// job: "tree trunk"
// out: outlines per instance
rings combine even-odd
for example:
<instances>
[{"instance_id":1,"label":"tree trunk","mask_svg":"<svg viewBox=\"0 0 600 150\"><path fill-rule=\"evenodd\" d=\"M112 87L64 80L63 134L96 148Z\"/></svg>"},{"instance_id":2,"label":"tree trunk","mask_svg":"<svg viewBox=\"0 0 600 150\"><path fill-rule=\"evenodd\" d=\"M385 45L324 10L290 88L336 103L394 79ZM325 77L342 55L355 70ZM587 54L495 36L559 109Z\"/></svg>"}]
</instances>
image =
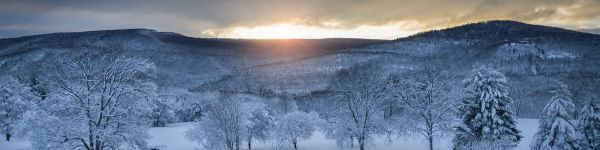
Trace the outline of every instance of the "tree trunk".
<instances>
[{"instance_id":1,"label":"tree trunk","mask_svg":"<svg viewBox=\"0 0 600 150\"><path fill-rule=\"evenodd\" d=\"M433 147L434 125L433 117L431 111L428 111L427 116L428 114L428 119L426 119L427 127L427 136L429 144L430 150L433 150ZM429 98L430 100L431 102L431 98Z\"/></svg>"},{"instance_id":2,"label":"tree trunk","mask_svg":"<svg viewBox=\"0 0 600 150\"><path fill-rule=\"evenodd\" d=\"M431 150L435 149L433 147L433 137L431 136L429 136L428 139L430 150Z\"/></svg>"},{"instance_id":3,"label":"tree trunk","mask_svg":"<svg viewBox=\"0 0 600 150\"><path fill-rule=\"evenodd\" d=\"M102 150L101 146L101 142L99 141L96 142L95 150Z\"/></svg>"},{"instance_id":4,"label":"tree trunk","mask_svg":"<svg viewBox=\"0 0 600 150\"><path fill-rule=\"evenodd\" d=\"M225 142L228 150L234 150L234 145L233 147L234 143L229 139L231 138L228 138L228 135L226 131L225 137L227 137Z\"/></svg>"},{"instance_id":5,"label":"tree trunk","mask_svg":"<svg viewBox=\"0 0 600 150\"><path fill-rule=\"evenodd\" d=\"M251 138L252 140L251 135L248 139L247 143L248 149L249 150L251 150Z\"/></svg>"},{"instance_id":6,"label":"tree trunk","mask_svg":"<svg viewBox=\"0 0 600 150\"><path fill-rule=\"evenodd\" d=\"M361 150L365 150L365 148L364 143L360 143L359 145L359 149Z\"/></svg>"},{"instance_id":7,"label":"tree trunk","mask_svg":"<svg viewBox=\"0 0 600 150\"><path fill-rule=\"evenodd\" d=\"M353 148L354 148L354 137L352 134L350 137L350 147Z\"/></svg>"},{"instance_id":8,"label":"tree trunk","mask_svg":"<svg viewBox=\"0 0 600 150\"><path fill-rule=\"evenodd\" d=\"M297 142L293 142L293 146L295 150L297 150Z\"/></svg>"},{"instance_id":9,"label":"tree trunk","mask_svg":"<svg viewBox=\"0 0 600 150\"><path fill-rule=\"evenodd\" d=\"M237 137L236 138L235 144L237 144L235 146L236 150L240 150L240 145L241 145L239 136Z\"/></svg>"},{"instance_id":10,"label":"tree trunk","mask_svg":"<svg viewBox=\"0 0 600 150\"><path fill-rule=\"evenodd\" d=\"M4 136L6 136L6 141L10 141L10 139L12 135L9 133L8 133Z\"/></svg>"},{"instance_id":11,"label":"tree trunk","mask_svg":"<svg viewBox=\"0 0 600 150\"><path fill-rule=\"evenodd\" d=\"M358 139L359 145L359 149L361 150L365 150L365 137L363 136L364 137L359 137Z\"/></svg>"}]
</instances>

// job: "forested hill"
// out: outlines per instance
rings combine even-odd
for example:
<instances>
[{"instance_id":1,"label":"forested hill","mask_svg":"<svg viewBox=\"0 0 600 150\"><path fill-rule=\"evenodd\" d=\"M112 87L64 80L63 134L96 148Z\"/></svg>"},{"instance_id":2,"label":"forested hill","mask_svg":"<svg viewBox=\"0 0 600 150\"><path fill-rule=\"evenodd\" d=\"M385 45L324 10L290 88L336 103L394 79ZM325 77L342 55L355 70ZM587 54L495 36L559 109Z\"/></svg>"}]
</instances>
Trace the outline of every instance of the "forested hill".
<instances>
[{"instance_id":1,"label":"forested hill","mask_svg":"<svg viewBox=\"0 0 600 150\"><path fill-rule=\"evenodd\" d=\"M237 70L274 64L330 54L342 49L364 46L371 44L385 42L384 40L356 39L301 39L279 40L225 39L187 37L176 33L162 32L146 29L125 29L121 30L113 30L47 34L5 39L0 39L0 74L9 74L18 76L22 78L28 78L52 71L47 69L48 65L66 57L70 54L91 52L100 54L117 53L150 59L156 66L158 71L156 81L162 86L171 86L185 89L232 74Z\"/></svg>"},{"instance_id":2,"label":"forested hill","mask_svg":"<svg viewBox=\"0 0 600 150\"><path fill-rule=\"evenodd\" d=\"M488 21L486 22L474 23L451 28L420 33L412 36L381 44L374 45L362 48L352 49L344 52L360 55L380 55L380 58L372 60L375 64L395 66L399 65L403 68L421 68L428 67L441 68L455 78L456 84L462 85L461 81L474 69L484 66L498 69L507 76L512 89L511 94L519 106L515 108L519 111L529 111L527 117L536 117L551 95L548 88L557 81L567 83L573 95L573 99L578 106L587 101L600 98L596 91L600 91L600 48L600 39L599 35L546 26L534 25L511 21Z\"/></svg>"},{"instance_id":3,"label":"forested hill","mask_svg":"<svg viewBox=\"0 0 600 150\"><path fill-rule=\"evenodd\" d=\"M538 38L560 40L599 40L598 36L594 34L575 31L561 28L529 24L507 20L498 20L494 21L490 21L467 24L451 28L439 30L435 30L423 32L405 38L401 38L397 40L408 40L416 38L448 38L452 39L489 40L518 40L526 38Z\"/></svg>"},{"instance_id":4,"label":"forested hill","mask_svg":"<svg viewBox=\"0 0 600 150\"><path fill-rule=\"evenodd\" d=\"M550 96L547 89L554 81L561 81L568 84L577 105L587 100L600 97L596 91L600 91L600 36L552 27L533 25L511 21L489 21L469 24L447 29L425 32L391 41L358 39L254 40L193 38L174 33L162 32L145 29L132 29L48 34L6 39L0 39L0 75L12 75L26 81L34 81L53 71L52 67L60 66L60 60L70 57L77 53L111 54L116 53L149 59L156 66L154 80L163 90L172 91L199 93L225 88L234 89L244 89L248 93L259 93L270 92L273 97L285 95L310 95L325 92L342 69L357 69L387 75L400 74L425 68L435 68L445 71L452 79L456 88L461 88L461 81L474 69L484 66L496 68L506 75L512 88L511 95L518 103L515 109L528 117L536 117L538 112Z\"/></svg>"}]
</instances>

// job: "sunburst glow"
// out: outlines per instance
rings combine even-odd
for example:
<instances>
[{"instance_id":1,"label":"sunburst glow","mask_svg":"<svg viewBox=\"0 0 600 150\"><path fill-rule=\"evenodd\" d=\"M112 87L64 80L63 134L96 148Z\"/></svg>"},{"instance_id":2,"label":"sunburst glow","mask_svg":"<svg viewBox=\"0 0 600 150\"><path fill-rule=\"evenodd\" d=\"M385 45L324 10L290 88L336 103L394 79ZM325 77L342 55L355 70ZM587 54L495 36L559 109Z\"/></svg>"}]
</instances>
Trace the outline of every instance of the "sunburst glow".
<instances>
[{"instance_id":1,"label":"sunburst glow","mask_svg":"<svg viewBox=\"0 0 600 150\"><path fill-rule=\"evenodd\" d=\"M201 34L217 37L239 38L262 39L303 39L326 38L360 38L383 39L392 39L405 36L415 33L416 31L410 29L412 24L403 22L401 23L395 23L380 25L363 25L351 28L337 28L329 27L332 23L327 21L326 26L313 26L290 23L282 23L252 27L237 27L221 30L221 32L215 32L215 30L206 30Z\"/></svg>"}]
</instances>

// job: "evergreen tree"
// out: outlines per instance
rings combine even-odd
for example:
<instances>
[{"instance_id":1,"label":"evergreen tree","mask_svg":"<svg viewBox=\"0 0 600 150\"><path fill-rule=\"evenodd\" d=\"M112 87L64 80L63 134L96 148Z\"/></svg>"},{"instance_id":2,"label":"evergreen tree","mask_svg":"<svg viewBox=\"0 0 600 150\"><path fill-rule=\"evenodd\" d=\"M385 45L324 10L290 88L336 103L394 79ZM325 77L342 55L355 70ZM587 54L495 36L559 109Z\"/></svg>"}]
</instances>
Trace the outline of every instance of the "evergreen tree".
<instances>
[{"instance_id":1,"label":"evergreen tree","mask_svg":"<svg viewBox=\"0 0 600 150\"><path fill-rule=\"evenodd\" d=\"M462 123L457 127L456 134L453 140L454 145L454 149L468 149L467 145L476 145L473 143L490 143L488 142L503 143L499 146L503 149L508 149L516 147L521 138L520 133L516 128L513 112L510 106L512 99L507 96L509 89L505 76L496 70L487 68L482 68L473 75L465 80L465 94L462 100L458 115L461 116Z\"/></svg>"},{"instance_id":2,"label":"evergreen tree","mask_svg":"<svg viewBox=\"0 0 600 150\"><path fill-rule=\"evenodd\" d=\"M586 105L585 105L580 114L578 120L579 121L578 125L578 129L581 133L581 139L582 145L581 145L583 149L595 150L600 149L600 103L591 101Z\"/></svg>"},{"instance_id":3,"label":"evergreen tree","mask_svg":"<svg viewBox=\"0 0 600 150\"><path fill-rule=\"evenodd\" d=\"M571 98L571 94L568 90L567 85L560 83L552 90L553 95L549 103L545 106L544 111L543 118L539 120L540 125L537 132L534 136L534 138L531 144L531 149L536 150L575 150L580 148L576 138L577 136L574 124L572 123L570 114L574 108Z\"/></svg>"}]
</instances>

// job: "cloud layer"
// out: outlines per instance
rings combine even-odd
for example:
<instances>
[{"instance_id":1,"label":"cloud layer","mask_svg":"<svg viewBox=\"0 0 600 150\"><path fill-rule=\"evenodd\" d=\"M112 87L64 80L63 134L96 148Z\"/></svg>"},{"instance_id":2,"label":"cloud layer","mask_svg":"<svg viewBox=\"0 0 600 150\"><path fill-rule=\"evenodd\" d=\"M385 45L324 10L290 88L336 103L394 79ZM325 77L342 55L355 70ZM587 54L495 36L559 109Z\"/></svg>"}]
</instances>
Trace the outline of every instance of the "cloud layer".
<instances>
[{"instance_id":1,"label":"cloud layer","mask_svg":"<svg viewBox=\"0 0 600 150\"><path fill-rule=\"evenodd\" d=\"M65 0L43 1L0 1L0 38L13 37L43 33L125 28L150 28L162 31L171 31L199 37L239 37L244 38L253 36L236 35L236 30L244 29L251 30L269 30L269 27L283 24L290 25L316 33L331 33L331 36L324 35L320 37L335 37L339 36L356 37L381 38L393 38L394 34L382 34L397 31L398 37L412 33L437 28L442 28L477 21L503 19L555 26L585 31L596 31L600 26L600 0L431 0L412 1L408 0L262 0L183 0L173 1L151 0L134 0L128 1L114 0L92 1ZM365 27L382 32L381 36L365 33ZM303 33L294 34L314 34L310 32ZM253 31L255 35L261 32Z\"/></svg>"}]
</instances>

